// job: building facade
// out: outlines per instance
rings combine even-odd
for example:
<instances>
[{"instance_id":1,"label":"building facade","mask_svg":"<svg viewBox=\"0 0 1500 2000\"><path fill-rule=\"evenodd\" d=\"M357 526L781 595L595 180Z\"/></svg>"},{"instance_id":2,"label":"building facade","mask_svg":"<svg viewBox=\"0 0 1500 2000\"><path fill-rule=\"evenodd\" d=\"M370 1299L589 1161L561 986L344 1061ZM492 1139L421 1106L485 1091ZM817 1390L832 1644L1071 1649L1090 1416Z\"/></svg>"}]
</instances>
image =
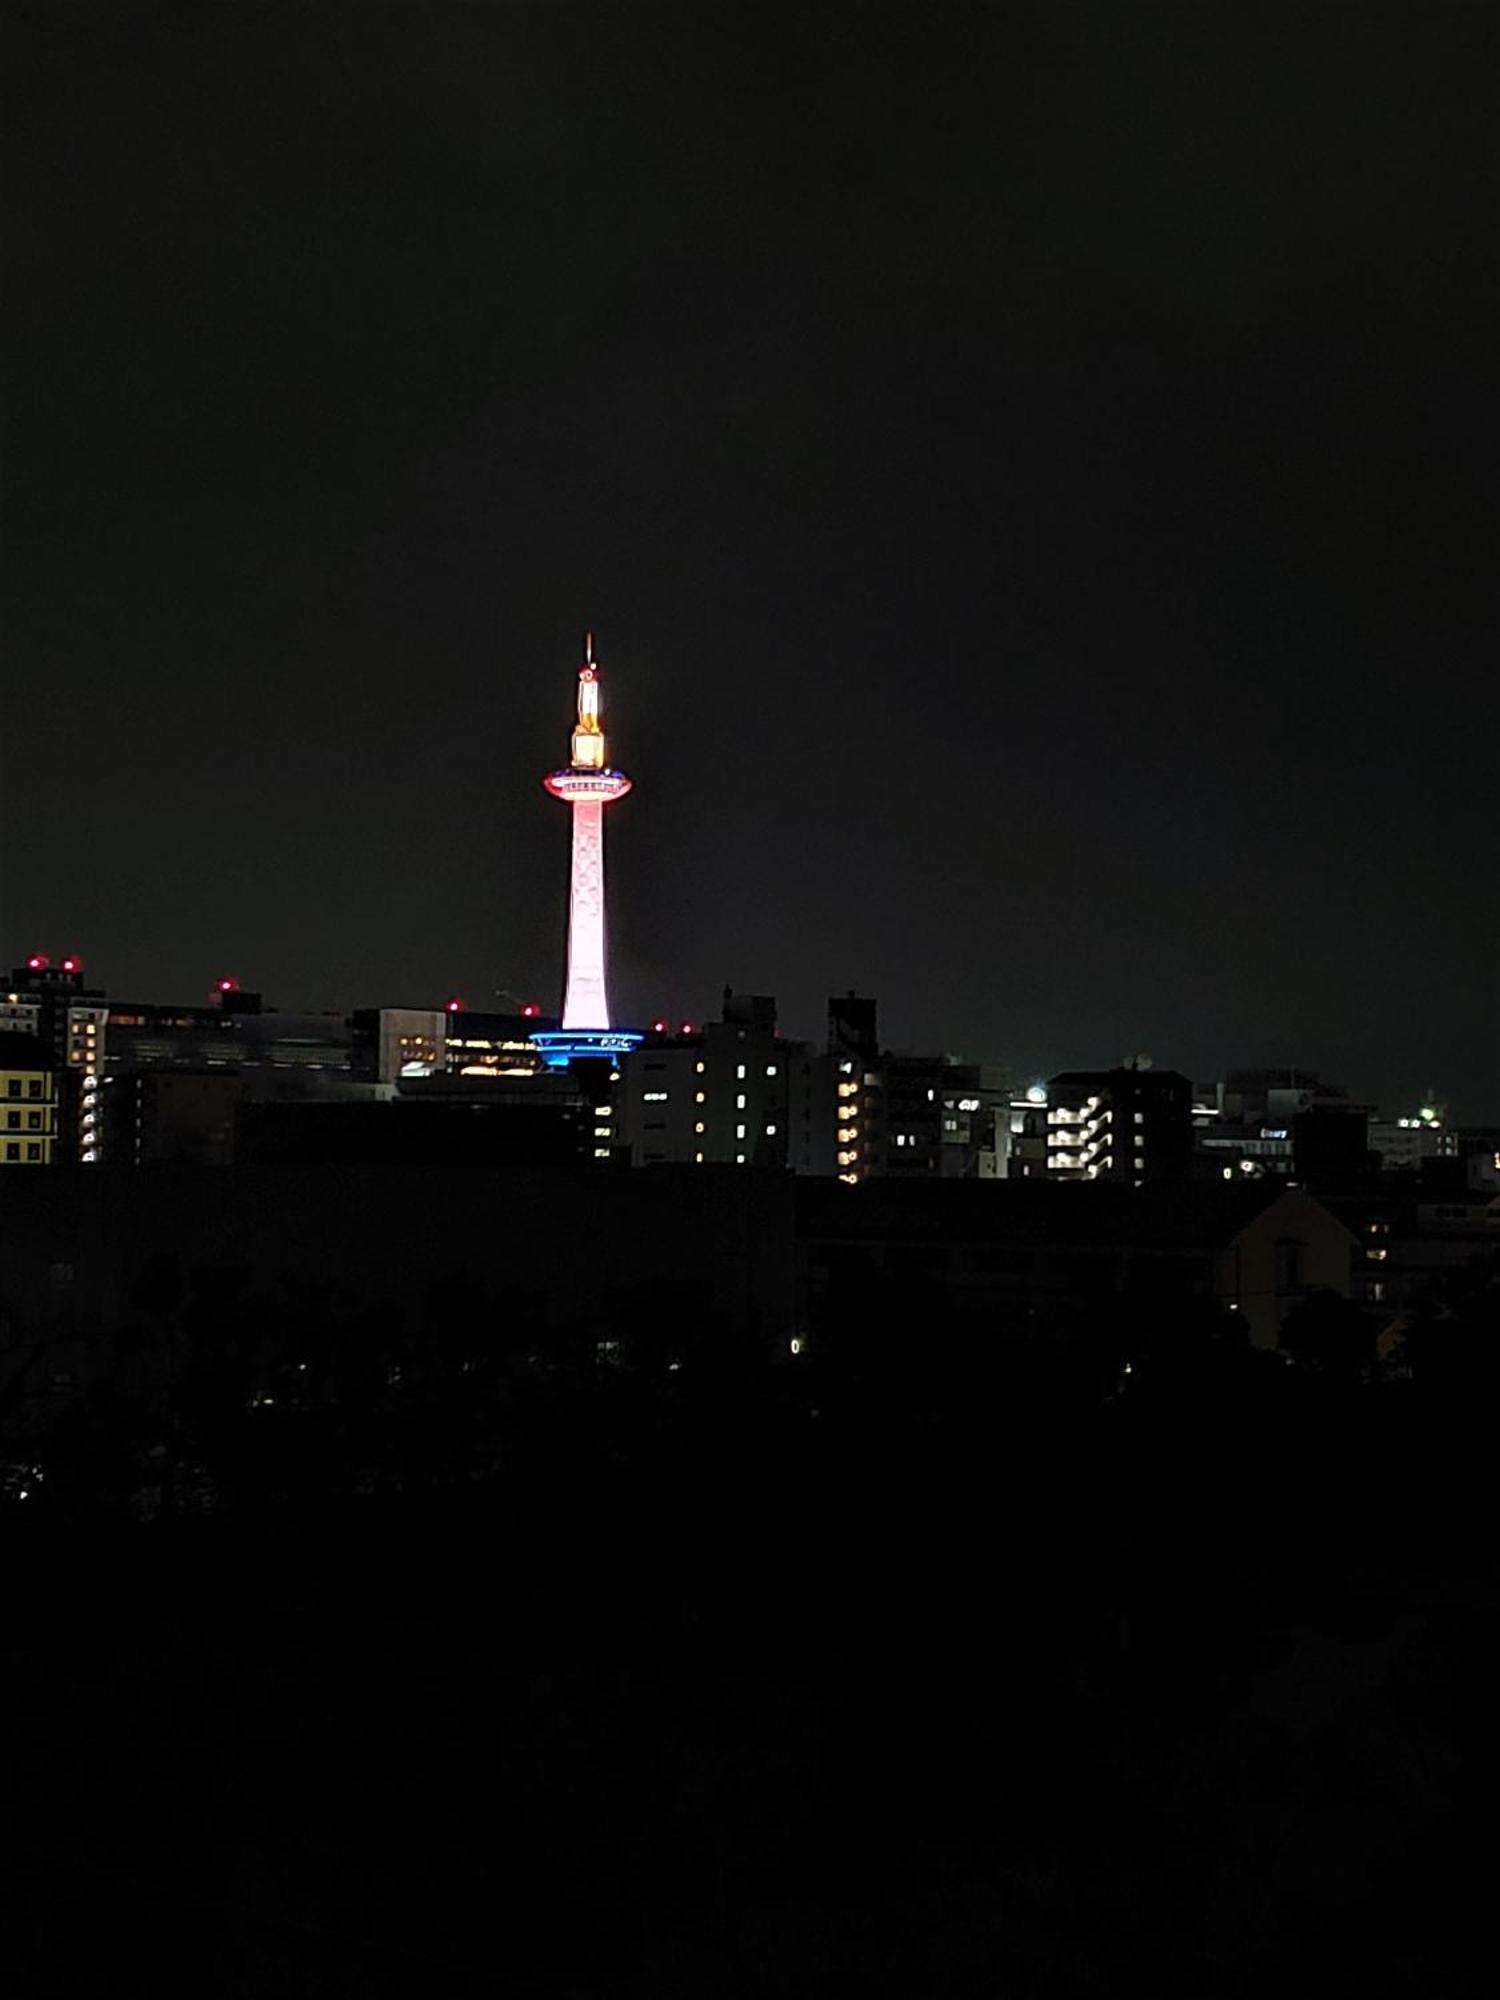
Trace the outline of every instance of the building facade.
<instances>
[{"instance_id":1,"label":"building facade","mask_svg":"<svg viewBox=\"0 0 1500 2000\"><path fill-rule=\"evenodd\" d=\"M19 1029L36 1037L46 1046L62 1080L53 1158L58 1163L98 1164L105 1158L107 1141L105 1107L102 1089L106 1063L105 1039L109 1005L101 989L85 987L82 961L70 955L55 963L44 954L34 953L11 973L0 1028Z\"/></svg>"},{"instance_id":2,"label":"building facade","mask_svg":"<svg viewBox=\"0 0 1500 2000\"><path fill-rule=\"evenodd\" d=\"M1066 1072L1051 1078L1047 1086L1048 1174L1053 1179L1087 1181L1103 1180L1138 1186L1183 1181L1189 1176L1192 1153L1192 1088L1187 1078L1176 1072L1128 1064L1109 1071Z\"/></svg>"},{"instance_id":3,"label":"building facade","mask_svg":"<svg viewBox=\"0 0 1500 2000\"><path fill-rule=\"evenodd\" d=\"M58 1143L59 1101L59 1077L52 1051L37 1036L14 1029L0 1035L0 1167L52 1166Z\"/></svg>"},{"instance_id":4,"label":"building facade","mask_svg":"<svg viewBox=\"0 0 1500 2000\"><path fill-rule=\"evenodd\" d=\"M803 1051L785 1043L777 1031L775 1001L767 996L736 995L725 989L722 1020L675 1032L660 1022L623 1063L624 1085L621 1097L621 1138L634 1165L717 1164L786 1167L795 1161L796 1145L791 1116L792 1064Z\"/></svg>"}]
</instances>

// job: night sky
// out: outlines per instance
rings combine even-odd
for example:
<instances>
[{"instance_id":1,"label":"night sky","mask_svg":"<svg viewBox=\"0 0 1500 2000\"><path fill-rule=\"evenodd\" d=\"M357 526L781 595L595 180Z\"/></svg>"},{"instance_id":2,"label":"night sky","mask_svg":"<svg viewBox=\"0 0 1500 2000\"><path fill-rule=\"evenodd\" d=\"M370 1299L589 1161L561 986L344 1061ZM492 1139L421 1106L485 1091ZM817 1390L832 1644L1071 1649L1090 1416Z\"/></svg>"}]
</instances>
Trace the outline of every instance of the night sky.
<instances>
[{"instance_id":1,"label":"night sky","mask_svg":"<svg viewBox=\"0 0 1500 2000\"><path fill-rule=\"evenodd\" d=\"M1300 1061L1399 1111L1431 1087L1465 1118L1499 1117L1496 923L1496 79L1500 18L1493 6L824 5L50 4L7 7L4 950L76 950L115 995L198 999L225 972L288 1008L559 997L568 821L538 782L565 755L581 630L596 627L613 751L638 788L608 819L617 1014L710 1012L723 985L776 993L789 1031L818 1035L828 991L874 992L888 1042L1007 1062L1022 1078L1142 1052L1204 1080L1231 1064Z\"/></svg>"}]
</instances>

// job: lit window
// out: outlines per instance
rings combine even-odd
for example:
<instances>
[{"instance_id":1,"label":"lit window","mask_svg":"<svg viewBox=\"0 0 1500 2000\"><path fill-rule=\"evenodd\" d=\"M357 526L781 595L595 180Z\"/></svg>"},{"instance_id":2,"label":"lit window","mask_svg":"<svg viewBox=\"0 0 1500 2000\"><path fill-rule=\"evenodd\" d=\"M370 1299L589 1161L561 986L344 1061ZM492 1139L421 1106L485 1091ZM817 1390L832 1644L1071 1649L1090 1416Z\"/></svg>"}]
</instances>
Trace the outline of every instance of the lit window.
<instances>
[{"instance_id":1,"label":"lit window","mask_svg":"<svg viewBox=\"0 0 1500 2000\"><path fill-rule=\"evenodd\" d=\"M743 1140L746 1135L746 1127L743 1123L736 1126L736 1139Z\"/></svg>"},{"instance_id":2,"label":"lit window","mask_svg":"<svg viewBox=\"0 0 1500 2000\"><path fill-rule=\"evenodd\" d=\"M742 1153L736 1155L736 1164L746 1164L746 1156Z\"/></svg>"},{"instance_id":3,"label":"lit window","mask_svg":"<svg viewBox=\"0 0 1500 2000\"><path fill-rule=\"evenodd\" d=\"M695 1065L695 1073L699 1074L703 1074L706 1068L704 1061L698 1061Z\"/></svg>"},{"instance_id":4,"label":"lit window","mask_svg":"<svg viewBox=\"0 0 1500 2000\"><path fill-rule=\"evenodd\" d=\"M747 1074L747 1070L746 1065L742 1063L737 1066L736 1074L738 1079L744 1079Z\"/></svg>"},{"instance_id":5,"label":"lit window","mask_svg":"<svg viewBox=\"0 0 1500 2000\"><path fill-rule=\"evenodd\" d=\"M669 1093L663 1091L643 1092L643 1102L668 1102Z\"/></svg>"},{"instance_id":6,"label":"lit window","mask_svg":"<svg viewBox=\"0 0 1500 2000\"><path fill-rule=\"evenodd\" d=\"M777 1129L775 1123L766 1124L765 1131L767 1136L775 1136Z\"/></svg>"},{"instance_id":7,"label":"lit window","mask_svg":"<svg viewBox=\"0 0 1500 2000\"><path fill-rule=\"evenodd\" d=\"M775 1077L778 1072L776 1064L771 1064L766 1067L766 1075L769 1077Z\"/></svg>"},{"instance_id":8,"label":"lit window","mask_svg":"<svg viewBox=\"0 0 1500 2000\"><path fill-rule=\"evenodd\" d=\"M704 1122L700 1121L695 1124L695 1134L703 1134L706 1128Z\"/></svg>"},{"instance_id":9,"label":"lit window","mask_svg":"<svg viewBox=\"0 0 1500 2000\"><path fill-rule=\"evenodd\" d=\"M707 1093L701 1090L695 1093L695 1101L700 1104L706 1102Z\"/></svg>"},{"instance_id":10,"label":"lit window","mask_svg":"<svg viewBox=\"0 0 1500 2000\"><path fill-rule=\"evenodd\" d=\"M1141 1111L1134 1112L1134 1123L1139 1125L1144 1123L1144 1115Z\"/></svg>"},{"instance_id":11,"label":"lit window","mask_svg":"<svg viewBox=\"0 0 1500 2000\"><path fill-rule=\"evenodd\" d=\"M1387 1248L1382 1247L1378 1248L1370 1248L1367 1252L1368 1258L1372 1261L1385 1261L1389 1254Z\"/></svg>"},{"instance_id":12,"label":"lit window","mask_svg":"<svg viewBox=\"0 0 1500 2000\"><path fill-rule=\"evenodd\" d=\"M742 1110L746 1107L747 1099L745 1094L741 1093L736 1096L736 1108Z\"/></svg>"},{"instance_id":13,"label":"lit window","mask_svg":"<svg viewBox=\"0 0 1500 2000\"><path fill-rule=\"evenodd\" d=\"M700 1151L694 1154L695 1163L704 1163L704 1153Z\"/></svg>"}]
</instances>

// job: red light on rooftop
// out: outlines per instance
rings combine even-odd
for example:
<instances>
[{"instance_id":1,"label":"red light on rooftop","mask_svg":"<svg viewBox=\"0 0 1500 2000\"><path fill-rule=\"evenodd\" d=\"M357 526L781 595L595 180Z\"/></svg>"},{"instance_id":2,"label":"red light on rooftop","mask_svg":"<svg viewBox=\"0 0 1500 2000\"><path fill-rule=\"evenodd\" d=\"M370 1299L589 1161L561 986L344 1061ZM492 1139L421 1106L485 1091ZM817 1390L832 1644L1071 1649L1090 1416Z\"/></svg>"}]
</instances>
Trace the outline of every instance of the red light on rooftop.
<instances>
[{"instance_id":1,"label":"red light on rooftop","mask_svg":"<svg viewBox=\"0 0 1500 2000\"><path fill-rule=\"evenodd\" d=\"M63 971L71 973L81 969L80 963L76 957L70 956L64 958L60 965Z\"/></svg>"},{"instance_id":2,"label":"red light on rooftop","mask_svg":"<svg viewBox=\"0 0 1500 2000\"><path fill-rule=\"evenodd\" d=\"M656 1034L663 1034L667 1031L668 1023L662 1019L658 1019L652 1022L651 1031Z\"/></svg>"},{"instance_id":3,"label":"red light on rooftop","mask_svg":"<svg viewBox=\"0 0 1500 2000\"><path fill-rule=\"evenodd\" d=\"M681 1033L689 1035L694 1033L694 1024L685 1020L681 1025Z\"/></svg>"},{"instance_id":4,"label":"red light on rooftop","mask_svg":"<svg viewBox=\"0 0 1500 2000\"><path fill-rule=\"evenodd\" d=\"M217 991L222 994L232 993L238 989L238 981L231 977L220 978L217 984Z\"/></svg>"},{"instance_id":5,"label":"red light on rooftop","mask_svg":"<svg viewBox=\"0 0 1500 2000\"><path fill-rule=\"evenodd\" d=\"M522 1011L523 1018L530 1019L538 1017L540 1010L536 1003L528 1003L523 1006Z\"/></svg>"},{"instance_id":6,"label":"red light on rooftop","mask_svg":"<svg viewBox=\"0 0 1500 2000\"><path fill-rule=\"evenodd\" d=\"M27 960L29 970L41 970L48 968L49 960L45 955L33 954Z\"/></svg>"},{"instance_id":7,"label":"red light on rooftop","mask_svg":"<svg viewBox=\"0 0 1500 2000\"><path fill-rule=\"evenodd\" d=\"M462 1001L456 997L448 1000L445 1010L447 1013L456 1014L462 1010Z\"/></svg>"}]
</instances>

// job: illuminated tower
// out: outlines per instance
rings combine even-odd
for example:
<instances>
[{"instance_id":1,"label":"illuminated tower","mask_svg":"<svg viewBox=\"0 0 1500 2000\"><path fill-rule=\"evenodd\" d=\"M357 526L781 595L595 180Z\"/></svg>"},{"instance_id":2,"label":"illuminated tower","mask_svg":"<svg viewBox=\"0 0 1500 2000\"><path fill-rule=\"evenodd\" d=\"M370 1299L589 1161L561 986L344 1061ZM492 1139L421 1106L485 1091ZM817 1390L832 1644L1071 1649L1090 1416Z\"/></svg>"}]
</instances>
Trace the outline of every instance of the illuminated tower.
<instances>
[{"instance_id":1,"label":"illuminated tower","mask_svg":"<svg viewBox=\"0 0 1500 2000\"><path fill-rule=\"evenodd\" d=\"M632 790L632 779L607 765L605 736L600 716L600 684L589 632L585 639L585 657L578 674L577 717L571 740L571 764L548 774L543 781L546 791L570 806L573 819L567 978L561 1030L532 1037L548 1062L559 1067L576 1057L624 1054L640 1041L640 1035L612 1028L607 995L603 831L604 808Z\"/></svg>"}]
</instances>

